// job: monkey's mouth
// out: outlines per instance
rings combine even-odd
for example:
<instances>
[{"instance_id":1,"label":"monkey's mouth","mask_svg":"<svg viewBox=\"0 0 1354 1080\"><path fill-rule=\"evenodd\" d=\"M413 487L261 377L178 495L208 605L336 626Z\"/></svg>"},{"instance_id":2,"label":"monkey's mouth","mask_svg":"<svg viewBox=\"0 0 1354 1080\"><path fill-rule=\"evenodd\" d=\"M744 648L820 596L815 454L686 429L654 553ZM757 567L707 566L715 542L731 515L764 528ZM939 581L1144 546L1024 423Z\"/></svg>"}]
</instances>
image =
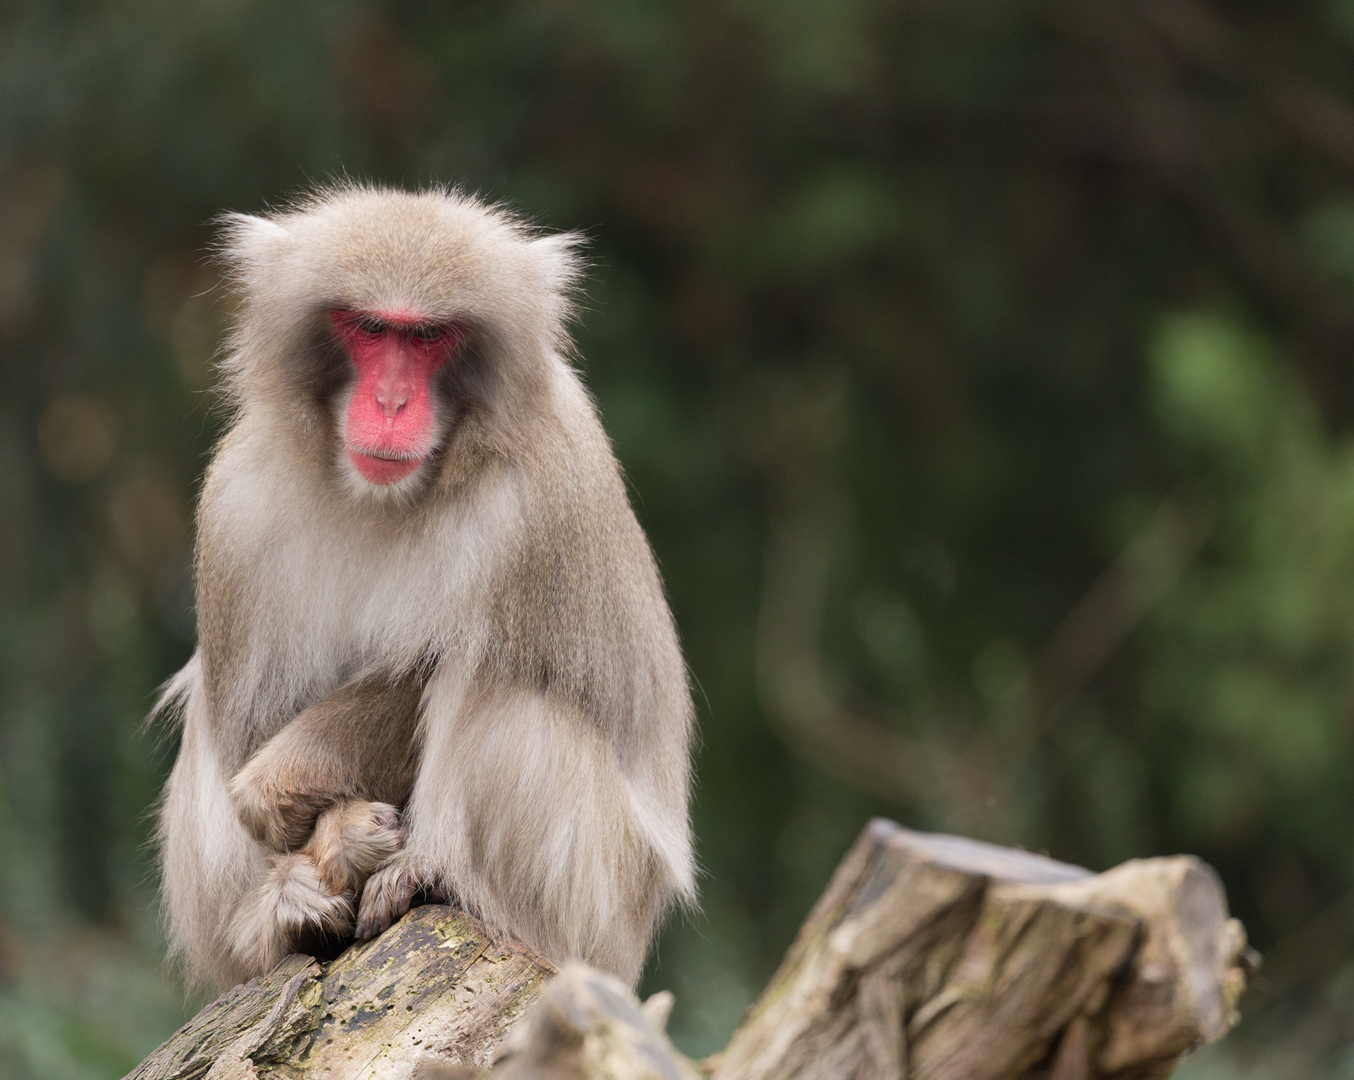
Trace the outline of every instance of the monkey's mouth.
<instances>
[{"instance_id":1,"label":"monkey's mouth","mask_svg":"<svg viewBox=\"0 0 1354 1080\"><path fill-rule=\"evenodd\" d=\"M349 445L344 448L352 464L368 482L379 485L393 484L413 474L427 458L426 453L360 447Z\"/></svg>"}]
</instances>

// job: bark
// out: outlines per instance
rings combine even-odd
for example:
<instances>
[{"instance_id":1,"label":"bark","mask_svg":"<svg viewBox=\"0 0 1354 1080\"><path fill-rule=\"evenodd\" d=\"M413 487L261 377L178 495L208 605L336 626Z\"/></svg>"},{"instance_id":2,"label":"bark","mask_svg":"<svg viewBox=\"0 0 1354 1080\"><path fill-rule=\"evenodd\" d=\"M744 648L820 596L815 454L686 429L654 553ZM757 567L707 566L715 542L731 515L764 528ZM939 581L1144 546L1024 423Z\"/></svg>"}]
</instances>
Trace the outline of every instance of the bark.
<instances>
[{"instance_id":1,"label":"bark","mask_svg":"<svg viewBox=\"0 0 1354 1080\"><path fill-rule=\"evenodd\" d=\"M417 907L378 939L351 947L329 965L295 953L272 972L228 991L172 1036L128 1076L127 1080L231 1080L268 1076L314 1080L390 1080L412 1076L432 1063L450 1063L486 1069L493 1063L507 1030L538 997L556 967L524 946L495 939L481 922L448 906L432 905Z\"/></svg>"},{"instance_id":2,"label":"bark","mask_svg":"<svg viewBox=\"0 0 1354 1080\"><path fill-rule=\"evenodd\" d=\"M418 907L378 940L351 948L330 964L294 955L268 975L230 991L178 1032L133 1073L131 1078L301 1077L444 1080L491 1071L492 1080L691 1080L711 1072L716 1080L1158 1080L1190 1049L1221 1037L1236 1021L1235 1006L1256 959L1237 920L1228 918L1222 889L1212 869L1190 856L1132 861L1100 875L1042 857L955 837L915 833L875 819L845 858L763 996L749 1011L725 1052L698 1066L675 1051L663 1032L672 995L658 994L642 1006L619 982L579 964L550 981L555 967L519 944L495 939L479 921L448 907Z\"/></svg>"}]
</instances>

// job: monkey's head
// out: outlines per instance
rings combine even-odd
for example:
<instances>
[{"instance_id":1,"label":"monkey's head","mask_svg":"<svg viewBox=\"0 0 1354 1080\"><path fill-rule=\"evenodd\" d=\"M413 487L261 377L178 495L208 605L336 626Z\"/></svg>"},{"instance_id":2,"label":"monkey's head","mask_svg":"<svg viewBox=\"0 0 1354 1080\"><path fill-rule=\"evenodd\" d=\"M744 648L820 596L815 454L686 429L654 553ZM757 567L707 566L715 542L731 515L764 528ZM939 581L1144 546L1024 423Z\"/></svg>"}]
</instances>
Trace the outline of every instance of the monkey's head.
<instances>
[{"instance_id":1,"label":"monkey's head","mask_svg":"<svg viewBox=\"0 0 1354 1080\"><path fill-rule=\"evenodd\" d=\"M473 429L477 440L506 446L525 437L524 423L538 415L567 342L568 293L577 275L576 236L537 236L513 216L456 192L440 189L414 193L350 184L311 195L285 211L267 217L227 216L221 252L241 301L224 367L225 391L242 413L265 425L296 454L361 498L410 498L427 489L449 457L465 449L456 436Z\"/></svg>"}]
</instances>

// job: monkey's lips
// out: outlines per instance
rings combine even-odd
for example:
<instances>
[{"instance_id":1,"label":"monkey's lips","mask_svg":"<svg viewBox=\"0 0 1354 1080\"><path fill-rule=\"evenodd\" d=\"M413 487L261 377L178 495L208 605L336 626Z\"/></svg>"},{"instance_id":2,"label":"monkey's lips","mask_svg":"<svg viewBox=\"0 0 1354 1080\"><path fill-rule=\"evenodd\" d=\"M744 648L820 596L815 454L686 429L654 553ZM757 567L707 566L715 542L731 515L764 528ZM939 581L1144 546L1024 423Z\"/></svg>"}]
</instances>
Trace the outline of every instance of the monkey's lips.
<instances>
[{"instance_id":1,"label":"monkey's lips","mask_svg":"<svg viewBox=\"0 0 1354 1080\"><path fill-rule=\"evenodd\" d=\"M379 485L393 484L411 475L421 466L427 455L418 453L361 448L349 445L345 448L350 461L367 482Z\"/></svg>"}]
</instances>

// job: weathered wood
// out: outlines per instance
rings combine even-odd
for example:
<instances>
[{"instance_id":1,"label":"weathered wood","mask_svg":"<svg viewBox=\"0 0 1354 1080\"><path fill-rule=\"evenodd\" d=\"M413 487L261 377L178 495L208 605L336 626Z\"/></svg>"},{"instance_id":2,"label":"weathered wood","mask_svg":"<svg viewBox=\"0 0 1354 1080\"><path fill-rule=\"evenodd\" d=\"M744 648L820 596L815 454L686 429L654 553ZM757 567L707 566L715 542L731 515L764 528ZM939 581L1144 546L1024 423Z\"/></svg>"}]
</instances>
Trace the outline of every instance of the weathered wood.
<instances>
[{"instance_id":1,"label":"weathered wood","mask_svg":"<svg viewBox=\"0 0 1354 1080\"><path fill-rule=\"evenodd\" d=\"M1241 924L1227 917L1221 888L1211 870L1190 856L1136 861L1099 875L1039 856L957 838L914 833L881 819L870 823L802 928L785 961L716 1064L715 1080L809 1080L821 1077L926 1080L1012 1080L1035 1076L1067 1080L1113 1075L1119 1080L1166 1076L1182 1053L1220 1037L1235 1020L1234 1005L1244 986L1247 957Z\"/></svg>"},{"instance_id":2,"label":"weathered wood","mask_svg":"<svg viewBox=\"0 0 1354 1080\"><path fill-rule=\"evenodd\" d=\"M294 954L269 974L232 989L202 1011L143 1062L126 1080L227 1080L264 1075L312 1080L401 1080L435 1064L464 1065L484 1070L494 1062L507 1030L540 994L556 967L521 944L494 939L482 922L447 906L417 907L376 940L354 946L330 964Z\"/></svg>"},{"instance_id":3,"label":"weathered wood","mask_svg":"<svg viewBox=\"0 0 1354 1080\"><path fill-rule=\"evenodd\" d=\"M707 1080L704 1072L673 1048L664 1032L672 995L662 992L641 1005L631 992L614 978L581 964L569 964L548 986L543 996L511 1036L506 1054L485 1080Z\"/></svg>"},{"instance_id":4,"label":"weathered wood","mask_svg":"<svg viewBox=\"0 0 1354 1080\"><path fill-rule=\"evenodd\" d=\"M1134 861L1099 875L1036 855L959 838L913 832L875 819L847 855L762 997L749 1011L726 1051L703 1065L718 1080L1152 1080L1167 1077L1181 1055L1229 1030L1252 957L1239 922L1228 917L1221 887L1210 868L1190 856ZM616 980L576 964L552 981L553 965L518 944L493 940L481 923L448 907L418 907L378 940L352 948L330 964L295 955L270 974L224 994L154 1053L128 1080L286 1078L454 1080L491 1071L492 1080L696 1080L706 1074L672 1048L663 1032L672 995L658 994L643 1006Z\"/></svg>"}]
</instances>

